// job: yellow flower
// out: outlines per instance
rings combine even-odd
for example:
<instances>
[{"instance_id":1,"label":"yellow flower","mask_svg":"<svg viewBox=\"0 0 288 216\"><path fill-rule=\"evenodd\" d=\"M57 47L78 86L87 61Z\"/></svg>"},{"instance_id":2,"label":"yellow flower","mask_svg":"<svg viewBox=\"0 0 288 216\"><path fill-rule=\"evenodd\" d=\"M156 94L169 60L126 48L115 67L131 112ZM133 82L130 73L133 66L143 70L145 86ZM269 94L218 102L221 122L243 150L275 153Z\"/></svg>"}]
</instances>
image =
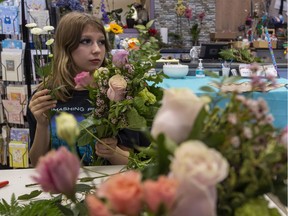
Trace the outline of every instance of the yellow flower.
<instances>
[{"instance_id":1,"label":"yellow flower","mask_svg":"<svg viewBox=\"0 0 288 216\"><path fill-rule=\"evenodd\" d=\"M115 34L122 34L123 32L123 28L119 25L116 23L110 23L109 26L111 31Z\"/></svg>"},{"instance_id":2,"label":"yellow flower","mask_svg":"<svg viewBox=\"0 0 288 216\"><path fill-rule=\"evenodd\" d=\"M72 146L76 141L76 139L80 133L80 132L77 121L73 115L65 112L61 112L59 116L56 117L57 135L59 138L65 140L68 144Z\"/></svg>"}]
</instances>

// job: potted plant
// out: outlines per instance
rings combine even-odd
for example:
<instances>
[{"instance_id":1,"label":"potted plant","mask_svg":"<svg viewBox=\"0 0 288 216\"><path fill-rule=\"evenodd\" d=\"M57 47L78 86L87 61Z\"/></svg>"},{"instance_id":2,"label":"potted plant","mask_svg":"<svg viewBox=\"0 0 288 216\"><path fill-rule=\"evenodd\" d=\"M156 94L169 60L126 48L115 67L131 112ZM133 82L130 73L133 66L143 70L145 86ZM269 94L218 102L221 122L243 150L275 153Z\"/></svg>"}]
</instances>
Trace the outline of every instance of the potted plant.
<instances>
[{"instance_id":1,"label":"potted plant","mask_svg":"<svg viewBox=\"0 0 288 216\"><path fill-rule=\"evenodd\" d=\"M135 7L134 8L133 4L129 4L131 5L128 5L129 10L128 11L126 14L126 23L128 28L134 28L134 26L136 23L137 13Z\"/></svg>"}]
</instances>

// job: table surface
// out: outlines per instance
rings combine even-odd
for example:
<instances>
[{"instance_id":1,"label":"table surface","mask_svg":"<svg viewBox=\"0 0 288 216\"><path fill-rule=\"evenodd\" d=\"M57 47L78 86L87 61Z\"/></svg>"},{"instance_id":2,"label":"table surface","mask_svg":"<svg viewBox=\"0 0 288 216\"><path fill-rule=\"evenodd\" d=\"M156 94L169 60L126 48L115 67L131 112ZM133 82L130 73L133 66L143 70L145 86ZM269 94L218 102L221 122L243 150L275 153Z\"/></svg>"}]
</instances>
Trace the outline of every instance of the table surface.
<instances>
[{"instance_id":1,"label":"table surface","mask_svg":"<svg viewBox=\"0 0 288 216\"><path fill-rule=\"evenodd\" d=\"M32 167L28 169L14 169L0 170L0 182L8 180L9 184L0 189L0 199L4 199L9 202L13 193L15 194L16 198L21 195L28 194L35 190L41 190L39 185L29 186L31 187L26 187L26 185L35 183L32 178L32 176L36 176L36 171ZM98 166L84 167L89 172L85 172L82 168L79 174L79 178L88 177L99 177L104 175L102 174L114 174L119 172L125 166L119 165L113 165L109 166ZM105 180L105 177L101 178L97 178L92 181L95 185L99 184ZM36 199L49 198L52 196L48 193L43 193Z\"/></svg>"},{"instance_id":2,"label":"table surface","mask_svg":"<svg viewBox=\"0 0 288 216\"><path fill-rule=\"evenodd\" d=\"M9 204L13 193L15 194L16 198L21 195L28 194L35 190L41 190L38 184L30 187L26 187L27 184L32 184L36 183L32 180L31 176L37 175L35 169L31 168L32 169L22 169L0 170L0 182L8 180L10 184L0 189L0 199L5 199ZM124 166L120 165L112 165L108 166L98 166L84 167L89 171L85 173L83 169L80 170L79 178L88 177L99 177L104 175L102 174L109 174L107 175L115 174L123 170ZM281 216L287 215L282 211L288 210L282 206L272 197L265 195L265 197L269 202L269 207L277 208ZM42 192L44 193L33 199L35 200L46 198L51 198L51 194ZM104 181L107 178L105 177L101 178L97 178L93 180L93 183L97 185ZM25 203L25 201L19 201L21 202Z\"/></svg>"},{"instance_id":3,"label":"table surface","mask_svg":"<svg viewBox=\"0 0 288 216\"><path fill-rule=\"evenodd\" d=\"M288 108L287 98L288 94L288 89L285 87L281 87L274 90L269 91L264 93L260 92L253 92L252 95L253 99L261 97L265 99L270 109L271 114L273 115L275 120L273 125L279 128L283 128L288 125L287 122L288 116L287 112ZM186 76L185 78L175 79L171 78L167 79L164 79L162 83L157 85L165 89L170 88L188 88L192 90L196 95L201 95L205 93L200 88L206 85L206 86L212 81L211 77L198 78L194 76ZM276 83L281 83L286 84L288 83L288 79L282 78L278 78ZM239 81L240 82L250 81L252 79L244 78Z\"/></svg>"}]
</instances>

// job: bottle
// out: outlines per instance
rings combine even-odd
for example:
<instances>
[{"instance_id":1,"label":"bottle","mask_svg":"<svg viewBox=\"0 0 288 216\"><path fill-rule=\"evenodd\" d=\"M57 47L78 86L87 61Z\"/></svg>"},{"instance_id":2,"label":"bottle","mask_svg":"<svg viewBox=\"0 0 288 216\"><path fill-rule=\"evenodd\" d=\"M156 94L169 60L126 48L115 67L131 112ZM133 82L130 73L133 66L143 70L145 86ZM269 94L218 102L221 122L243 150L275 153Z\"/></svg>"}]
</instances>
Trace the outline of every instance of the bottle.
<instances>
[{"instance_id":1,"label":"bottle","mask_svg":"<svg viewBox=\"0 0 288 216\"><path fill-rule=\"evenodd\" d=\"M197 68L196 69L196 73L195 71L196 77L205 77L204 68L203 67L202 60L204 59L199 59L199 63Z\"/></svg>"}]
</instances>

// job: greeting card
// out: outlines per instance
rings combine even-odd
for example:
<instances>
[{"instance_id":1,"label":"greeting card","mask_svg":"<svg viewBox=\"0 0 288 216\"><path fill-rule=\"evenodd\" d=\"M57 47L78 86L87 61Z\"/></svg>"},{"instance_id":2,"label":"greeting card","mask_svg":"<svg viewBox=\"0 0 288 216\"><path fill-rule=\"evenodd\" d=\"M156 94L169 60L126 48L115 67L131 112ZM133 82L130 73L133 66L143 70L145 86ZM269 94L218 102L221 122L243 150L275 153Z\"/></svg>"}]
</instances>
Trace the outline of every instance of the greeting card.
<instances>
[{"instance_id":1,"label":"greeting card","mask_svg":"<svg viewBox=\"0 0 288 216\"><path fill-rule=\"evenodd\" d=\"M49 17L49 13L48 10L29 10L28 13L28 18L30 23L36 23L39 28L43 28L45 26L50 25Z\"/></svg>"},{"instance_id":2,"label":"greeting card","mask_svg":"<svg viewBox=\"0 0 288 216\"><path fill-rule=\"evenodd\" d=\"M20 33L19 28L19 24L18 7L16 6L2 6L0 5L0 26L0 33L3 34L18 34Z\"/></svg>"},{"instance_id":3,"label":"greeting card","mask_svg":"<svg viewBox=\"0 0 288 216\"><path fill-rule=\"evenodd\" d=\"M9 158L9 164L11 167L18 168L25 168L29 167L28 152L28 146L27 144L15 141L11 141L8 146Z\"/></svg>"},{"instance_id":4,"label":"greeting card","mask_svg":"<svg viewBox=\"0 0 288 216\"><path fill-rule=\"evenodd\" d=\"M8 123L20 124L24 125L24 119L23 114L24 116L24 108L25 110L26 106L20 104L20 102L15 100L16 101L10 100L2 100L2 101L4 108L4 112Z\"/></svg>"},{"instance_id":5,"label":"greeting card","mask_svg":"<svg viewBox=\"0 0 288 216\"><path fill-rule=\"evenodd\" d=\"M28 144L29 142L29 129L27 128L13 128L13 126L10 130L10 141L17 141Z\"/></svg>"},{"instance_id":6,"label":"greeting card","mask_svg":"<svg viewBox=\"0 0 288 216\"><path fill-rule=\"evenodd\" d=\"M3 80L10 81L16 81L20 82L24 80L23 66L22 61L22 50L19 50L15 49L15 51L2 51L1 54L2 72L2 76Z\"/></svg>"},{"instance_id":7,"label":"greeting card","mask_svg":"<svg viewBox=\"0 0 288 216\"><path fill-rule=\"evenodd\" d=\"M18 101L22 104L26 104L28 100L27 96L28 94L27 86L25 85L15 85L11 84L6 87L6 93L8 100L14 100Z\"/></svg>"}]
</instances>

